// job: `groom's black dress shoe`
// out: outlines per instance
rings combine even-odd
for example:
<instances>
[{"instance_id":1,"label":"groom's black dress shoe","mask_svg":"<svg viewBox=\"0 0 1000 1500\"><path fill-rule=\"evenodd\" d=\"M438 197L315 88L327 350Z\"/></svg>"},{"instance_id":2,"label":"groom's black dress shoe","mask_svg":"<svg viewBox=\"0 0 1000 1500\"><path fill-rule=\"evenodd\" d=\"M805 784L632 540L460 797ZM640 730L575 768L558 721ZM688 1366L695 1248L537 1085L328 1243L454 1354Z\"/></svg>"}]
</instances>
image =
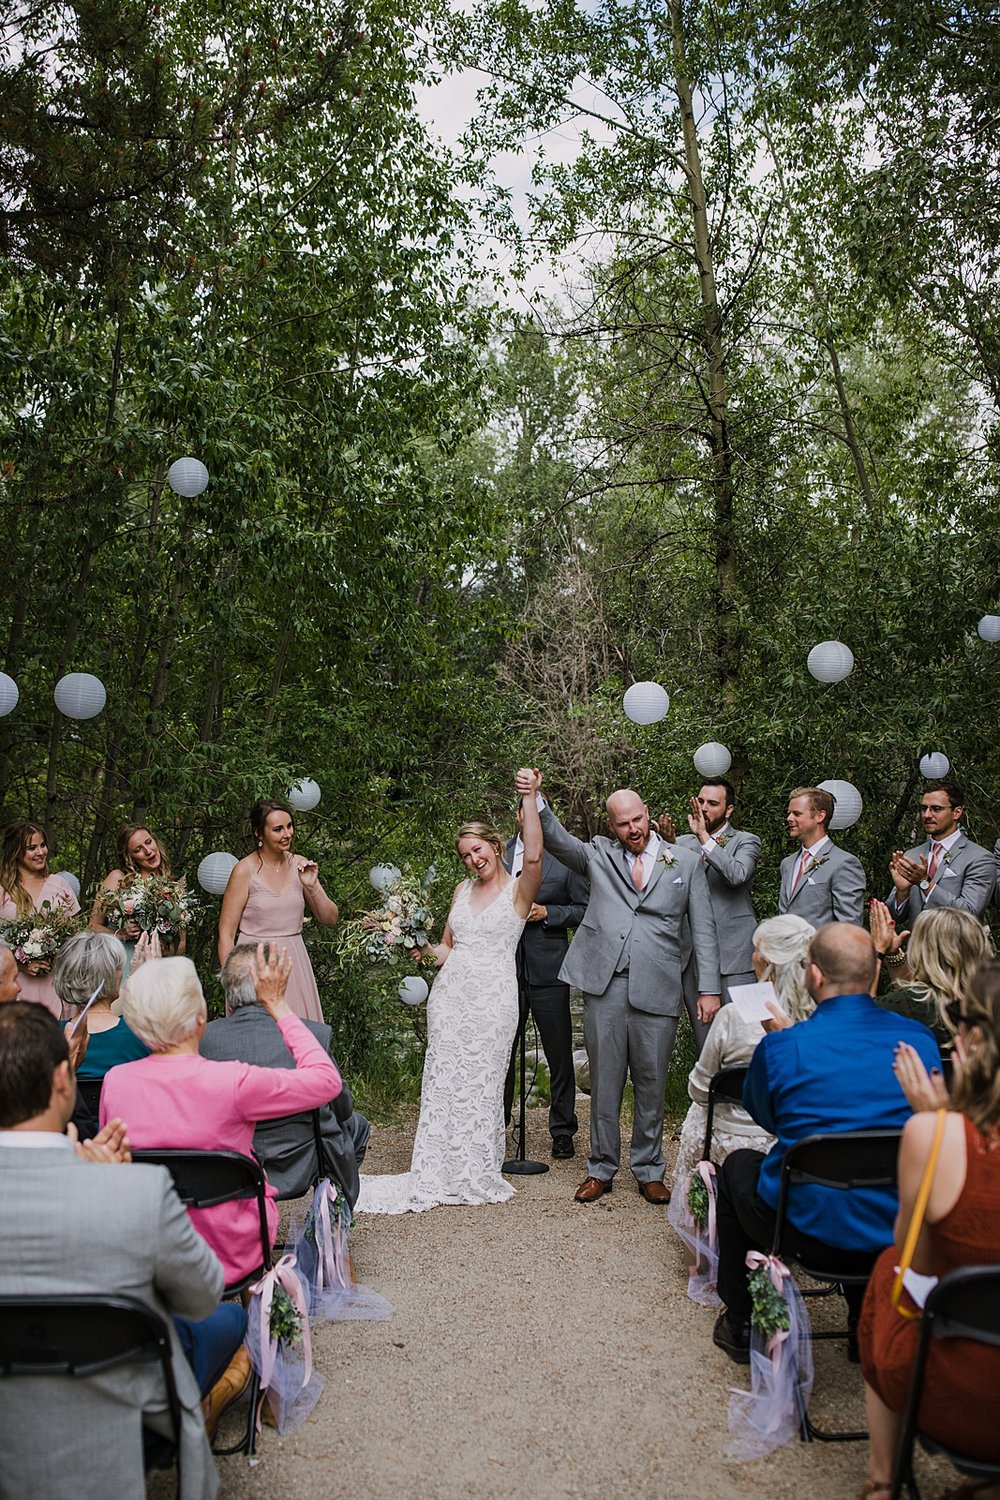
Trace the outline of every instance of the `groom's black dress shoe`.
<instances>
[{"instance_id":1,"label":"groom's black dress shoe","mask_svg":"<svg viewBox=\"0 0 1000 1500\"><path fill-rule=\"evenodd\" d=\"M723 1311L716 1320L713 1331L713 1343L727 1354L735 1363L750 1364L750 1323L739 1324L730 1319L729 1311Z\"/></svg>"},{"instance_id":2,"label":"groom's black dress shoe","mask_svg":"<svg viewBox=\"0 0 1000 1500\"><path fill-rule=\"evenodd\" d=\"M637 1183L640 1192L646 1201L656 1205L667 1205L670 1201L670 1192L662 1181L651 1181Z\"/></svg>"},{"instance_id":3,"label":"groom's black dress shoe","mask_svg":"<svg viewBox=\"0 0 1000 1500\"><path fill-rule=\"evenodd\" d=\"M589 1176L581 1183L575 1195L575 1201L585 1203L594 1202L605 1194L612 1192L612 1181Z\"/></svg>"},{"instance_id":4,"label":"groom's black dress shoe","mask_svg":"<svg viewBox=\"0 0 1000 1500\"><path fill-rule=\"evenodd\" d=\"M552 1144L552 1156L556 1159L565 1159L572 1158L575 1154L574 1142L572 1136L568 1134L558 1134L553 1137Z\"/></svg>"}]
</instances>

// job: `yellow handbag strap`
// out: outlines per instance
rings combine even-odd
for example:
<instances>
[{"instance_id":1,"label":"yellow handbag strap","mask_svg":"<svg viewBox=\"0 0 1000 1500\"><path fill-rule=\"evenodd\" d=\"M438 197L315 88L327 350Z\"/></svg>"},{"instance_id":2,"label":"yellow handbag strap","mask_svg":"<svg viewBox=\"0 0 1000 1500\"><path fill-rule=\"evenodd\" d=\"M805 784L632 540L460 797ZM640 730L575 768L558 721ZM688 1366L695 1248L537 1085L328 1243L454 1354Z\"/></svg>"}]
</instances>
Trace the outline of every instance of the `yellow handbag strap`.
<instances>
[{"instance_id":1,"label":"yellow handbag strap","mask_svg":"<svg viewBox=\"0 0 1000 1500\"><path fill-rule=\"evenodd\" d=\"M936 1112L936 1123L930 1151L925 1167L908 1228L900 1263L892 1289L892 1303L903 1317L916 1321L922 1316L920 1312L915 1313L899 1305L903 1289L903 1276L910 1266L917 1241L923 1225L927 1205L936 1169L944 1128L947 1110L939 1108Z\"/></svg>"}]
</instances>

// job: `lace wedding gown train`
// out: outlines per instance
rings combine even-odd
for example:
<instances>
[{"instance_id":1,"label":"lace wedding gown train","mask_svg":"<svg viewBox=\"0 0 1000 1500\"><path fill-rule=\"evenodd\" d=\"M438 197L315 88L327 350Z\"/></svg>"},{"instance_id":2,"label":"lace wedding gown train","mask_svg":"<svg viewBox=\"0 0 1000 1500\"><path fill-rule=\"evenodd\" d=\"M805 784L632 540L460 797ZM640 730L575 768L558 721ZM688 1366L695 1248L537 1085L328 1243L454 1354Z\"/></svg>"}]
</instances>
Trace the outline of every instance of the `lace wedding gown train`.
<instances>
[{"instance_id":1,"label":"lace wedding gown train","mask_svg":"<svg viewBox=\"0 0 1000 1500\"><path fill-rule=\"evenodd\" d=\"M362 1177L356 1212L399 1214L445 1204L476 1204L506 1201L515 1191L500 1175L504 1152L503 1087L518 1022L518 1004L515 953L524 923L513 907L513 879L487 907L475 914L468 905L473 882L465 882L458 888L449 919L455 946L438 972L427 1006L428 1041L423 1074L420 1112L409 1173L399 1175Z\"/></svg>"}]
</instances>

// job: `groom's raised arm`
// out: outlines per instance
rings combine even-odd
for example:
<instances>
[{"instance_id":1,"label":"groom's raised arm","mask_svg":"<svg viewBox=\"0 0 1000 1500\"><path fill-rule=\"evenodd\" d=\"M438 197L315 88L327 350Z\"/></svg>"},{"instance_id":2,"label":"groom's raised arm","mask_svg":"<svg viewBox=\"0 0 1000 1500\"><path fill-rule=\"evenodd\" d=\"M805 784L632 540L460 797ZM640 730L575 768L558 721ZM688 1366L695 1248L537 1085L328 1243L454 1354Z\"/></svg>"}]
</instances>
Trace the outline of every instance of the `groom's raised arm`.
<instances>
[{"instance_id":1,"label":"groom's raised arm","mask_svg":"<svg viewBox=\"0 0 1000 1500\"><path fill-rule=\"evenodd\" d=\"M539 810L544 846L569 868L586 877L593 851L590 845L579 840L564 829L540 795L541 773L523 767L516 775L516 788L519 796L534 791L540 804Z\"/></svg>"}]
</instances>

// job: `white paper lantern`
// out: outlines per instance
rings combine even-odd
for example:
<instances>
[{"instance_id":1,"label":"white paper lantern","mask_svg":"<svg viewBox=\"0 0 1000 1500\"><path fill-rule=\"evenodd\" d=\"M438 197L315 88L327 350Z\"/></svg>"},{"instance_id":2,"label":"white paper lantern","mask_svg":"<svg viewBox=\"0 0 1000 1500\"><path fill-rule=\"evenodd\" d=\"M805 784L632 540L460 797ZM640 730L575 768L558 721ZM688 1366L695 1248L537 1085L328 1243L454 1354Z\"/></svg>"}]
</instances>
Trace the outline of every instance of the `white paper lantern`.
<instances>
[{"instance_id":1,"label":"white paper lantern","mask_svg":"<svg viewBox=\"0 0 1000 1500\"><path fill-rule=\"evenodd\" d=\"M977 627L979 636L985 641L993 643L1000 641L1000 615L986 614L980 620Z\"/></svg>"},{"instance_id":2,"label":"white paper lantern","mask_svg":"<svg viewBox=\"0 0 1000 1500\"><path fill-rule=\"evenodd\" d=\"M946 777L951 767L949 758L943 752L931 752L920 758L919 767L921 775L927 779L936 780Z\"/></svg>"},{"instance_id":3,"label":"white paper lantern","mask_svg":"<svg viewBox=\"0 0 1000 1500\"><path fill-rule=\"evenodd\" d=\"M385 864L379 864L372 868L369 873L370 884L377 892L383 892L401 878L401 871L393 865Z\"/></svg>"},{"instance_id":4,"label":"white paper lantern","mask_svg":"<svg viewBox=\"0 0 1000 1500\"><path fill-rule=\"evenodd\" d=\"M5 673L0 673L0 717L4 717L13 711L19 700L19 690L15 681Z\"/></svg>"},{"instance_id":5,"label":"white paper lantern","mask_svg":"<svg viewBox=\"0 0 1000 1500\"><path fill-rule=\"evenodd\" d=\"M70 673L59 680L54 689L55 704L65 716L77 720L88 720L100 714L105 707L107 695L103 683L94 675L87 673Z\"/></svg>"},{"instance_id":6,"label":"white paper lantern","mask_svg":"<svg viewBox=\"0 0 1000 1500\"><path fill-rule=\"evenodd\" d=\"M238 861L236 857L224 851L216 851L205 856L198 865L196 877L200 887L211 895L220 895L224 893L230 876Z\"/></svg>"},{"instance_id":7,"label":"white paper lantern","mask_svg":"<svg viewBox=\"0 0 1000 1500\"><path fill-rule=\"evenodd\" d=\"M732 755L725 746L718 742L707 742L698 747L693 756L695 769L704 777L722 776L730 769L732 762Z\"/></svg>"},{"instance_id":8,"label":"white paper lantern","mask_svg":"<svg viewBox=\"0 0 1000 1500\"><path fill-rule=\"evenodd\" d=\"M849 782L836 779L829 779L818 783L819 788L828 792L835 798L835 809L829 824L829 831L841 830L853 826L861 816L863 808L863 800L857 788Z\"/></svg>"},{"instance_id":9,"label":"white paper lantern","mask_svg":"<svg viewBox=\"0 0 1000 1500\"><path fill-rule=\"evenodd\" d=\"M814 646L808 655L807 666L810 673L818 681L832 683L838 682L846 678L852 672L854 665L854 656L850 649L840 641L825 641Z\"/></svg>"},{"instance_id":10,"label":"white paper lantern","mask_svg":"<svg viewBox=\"0 0 1000 1500\"><path fill-rule=\"evenodd\" d=\"M310 778L301 778L289 787L287 797L292 808L298 811L310 811L318 804L321 798L321 790L318 784Z\"/></svg>"},{"instance_id":11,"label":"white paper lantern","mask_svg":"<svg viewBox=\"0 0 1000 1500\"><path fill-rule=\"evenodd\" d=\"M663 687L652 681L636 682L626 690L623 700L623 708L626 715L637 724L646 725L658 722L664 718L669 708L669 695Z\"/></svg>"},{"instance_id":12,"label":"white paper lantern","mask_svg":"<svg viewBox=\"0 0 1000 1500\"><path fill-rule=\"evenodd\" d=\"M399 998L405 1003L411 1005L418 1005L427 1000L429 993L429 988L425 980L418 976L407 976L400 984L398 990Z\"/></svg>"},{"instance_id":13,"label":"white paper lantern","mask_svg":"<svg viewBox=\"0 0 1000 1500\"><path fill-rule=\"evenodd\" d=\"M64 870L57 873L56 878L65 882L73 892L74 896L79 900L80 890L80 883L76 875L68 871Z\"/></svg>"},{"instance_id":14,"label":"white paper lantern","mask_svg":"<svg viewBox=\"0 0 1000 1500\"><path fill-rule=\"evenodd\" d=\"M206 467L200 460L190 457L181 457L171 464L167 476L168 483L174 492L186 498L192 498L203 492L209 481L209 473Z\"/></svg>"}]
</instances>

